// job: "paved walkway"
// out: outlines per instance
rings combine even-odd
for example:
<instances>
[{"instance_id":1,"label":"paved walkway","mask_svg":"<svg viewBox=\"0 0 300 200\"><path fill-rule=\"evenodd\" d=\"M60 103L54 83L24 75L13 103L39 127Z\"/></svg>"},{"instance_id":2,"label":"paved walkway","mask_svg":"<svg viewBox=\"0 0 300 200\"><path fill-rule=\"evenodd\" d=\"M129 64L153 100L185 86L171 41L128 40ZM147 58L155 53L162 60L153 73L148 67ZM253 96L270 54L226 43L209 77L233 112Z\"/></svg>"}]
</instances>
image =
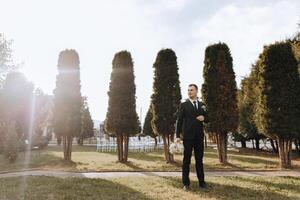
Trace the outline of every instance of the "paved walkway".
<instances>
[{"instance_id":1,"label":"paved walkway","mask_svg":"<svg viewBox=\"0 0 300 200\"><path fill-rule=\"evenodd\" d=\"M72 177L96 178L108 178L123 177L134 176L145 177L149 176L168 177L172 177L181 176L181 172L73 172L57 171L35 170L30 171L8 172L0 172L0 178L10 177L29 176L48 176L65 178ZM215 176L287 176L300 177L300 171L288 170L286 171L209 171L205 172L205 175L214 177ZM191 175L196 175L195 173L191 173Z\"/></svg>"}]
</instances>

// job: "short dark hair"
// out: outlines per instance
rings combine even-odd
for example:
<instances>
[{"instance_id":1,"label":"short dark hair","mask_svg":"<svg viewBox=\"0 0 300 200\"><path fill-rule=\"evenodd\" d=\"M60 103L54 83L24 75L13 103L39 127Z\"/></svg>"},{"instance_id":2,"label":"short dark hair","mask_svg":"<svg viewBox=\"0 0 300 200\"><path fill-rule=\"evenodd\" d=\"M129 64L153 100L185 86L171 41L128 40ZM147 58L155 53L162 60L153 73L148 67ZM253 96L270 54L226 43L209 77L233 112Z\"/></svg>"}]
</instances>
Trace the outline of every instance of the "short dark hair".
<instances>
[{"instance_id":1,"label":"short dark hair","mask_svg":"<svg viewBox=\"0 0 300 200\"><path fill-rule=\"evenodd\" d=\"M188 87L191 87L193 86L197 89L195 90L198 90L198 86L195 84L189 84Z\"/></svg>"}]
</instances>

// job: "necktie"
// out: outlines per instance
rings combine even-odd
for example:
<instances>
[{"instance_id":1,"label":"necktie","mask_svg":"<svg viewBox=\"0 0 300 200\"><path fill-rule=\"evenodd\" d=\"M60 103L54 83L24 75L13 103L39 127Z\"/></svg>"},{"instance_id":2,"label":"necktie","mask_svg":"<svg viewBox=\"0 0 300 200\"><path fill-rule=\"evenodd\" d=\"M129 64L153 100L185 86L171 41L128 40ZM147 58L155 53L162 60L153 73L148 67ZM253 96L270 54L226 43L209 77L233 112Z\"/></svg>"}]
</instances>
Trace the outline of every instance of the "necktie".
<instances>
[{"instance_id":1,"label":"necktie","mask_svg":"<svg viewBox=\"0 0 300 200\"><path fill-rule=\"evenodd\" d=\"M195 109L197 109L197 101L193 101Z\"/></svg>"}]
</instances>

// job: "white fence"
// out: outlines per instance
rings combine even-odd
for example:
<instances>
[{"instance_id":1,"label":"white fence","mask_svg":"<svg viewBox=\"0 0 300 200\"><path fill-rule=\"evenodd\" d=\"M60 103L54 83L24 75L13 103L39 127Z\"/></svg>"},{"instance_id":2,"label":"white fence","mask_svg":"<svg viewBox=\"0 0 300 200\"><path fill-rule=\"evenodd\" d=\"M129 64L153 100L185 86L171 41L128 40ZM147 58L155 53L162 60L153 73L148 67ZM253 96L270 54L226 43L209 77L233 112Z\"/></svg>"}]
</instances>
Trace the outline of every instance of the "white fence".
<instances>
[{"instance_id":1,"label":"white fence","mask_svg":"<svg viewBox=\"0 0 300 200\"><path fill-rule=\"evenodd\" d=\"M131 152L148 152L153 151L159 149L163 149L163 144L161 140L160 141L159 140L157 145L155 148L155 143L154 139L148 136L146 137L141 137L140 139L137 137L130 137L129 140L129 144L128 151ZM117 151L117 147L116 138L108 137L110 138L97 138L97 151L100 152L115 152Z\"/></svg>"}]
</instances>

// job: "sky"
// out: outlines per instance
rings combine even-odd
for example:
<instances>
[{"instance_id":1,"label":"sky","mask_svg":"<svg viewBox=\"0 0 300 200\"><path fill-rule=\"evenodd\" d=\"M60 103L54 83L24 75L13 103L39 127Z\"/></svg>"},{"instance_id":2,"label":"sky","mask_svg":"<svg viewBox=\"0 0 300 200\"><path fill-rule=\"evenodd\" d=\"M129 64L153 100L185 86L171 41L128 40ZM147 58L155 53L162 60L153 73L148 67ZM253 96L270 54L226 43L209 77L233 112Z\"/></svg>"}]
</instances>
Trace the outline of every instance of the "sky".
<instances>
[{"instance_id":1,"label":"sky","mask_svg":"<svg viewBox=\"0 0 300 200\"><path fill-rule=\"evenodd\" d=\"M5 38L14 40L12 46L15 63L22 63L20 70L25 73L26 77L47 94L52 94L55 84L57 69L57 63L59 52L66 49L74 49L79 53L81 74L81 89L82 95L87 96L92 118L98 120L104 120L106 115L108 100L107 93L109 86L113 55L119 51L126 50L130 51L134 62L137 111L143 121L149 106L152 92L153 76L153 65L158 51L164 48L171 48L176 52L183 98L187 98L187 85L195 82L200 88L203 81L202 73L205 48L212 43L225 42L231 50L237 83L239 85L242 78L250 72L251 64L255 62L264 45L292 37L298 30L297 24L300 20L300 0L294 0L198 0L58 0L0 0L1 9L0 16L0 32L5 34Z\"/></svg>"}]
</instances>

